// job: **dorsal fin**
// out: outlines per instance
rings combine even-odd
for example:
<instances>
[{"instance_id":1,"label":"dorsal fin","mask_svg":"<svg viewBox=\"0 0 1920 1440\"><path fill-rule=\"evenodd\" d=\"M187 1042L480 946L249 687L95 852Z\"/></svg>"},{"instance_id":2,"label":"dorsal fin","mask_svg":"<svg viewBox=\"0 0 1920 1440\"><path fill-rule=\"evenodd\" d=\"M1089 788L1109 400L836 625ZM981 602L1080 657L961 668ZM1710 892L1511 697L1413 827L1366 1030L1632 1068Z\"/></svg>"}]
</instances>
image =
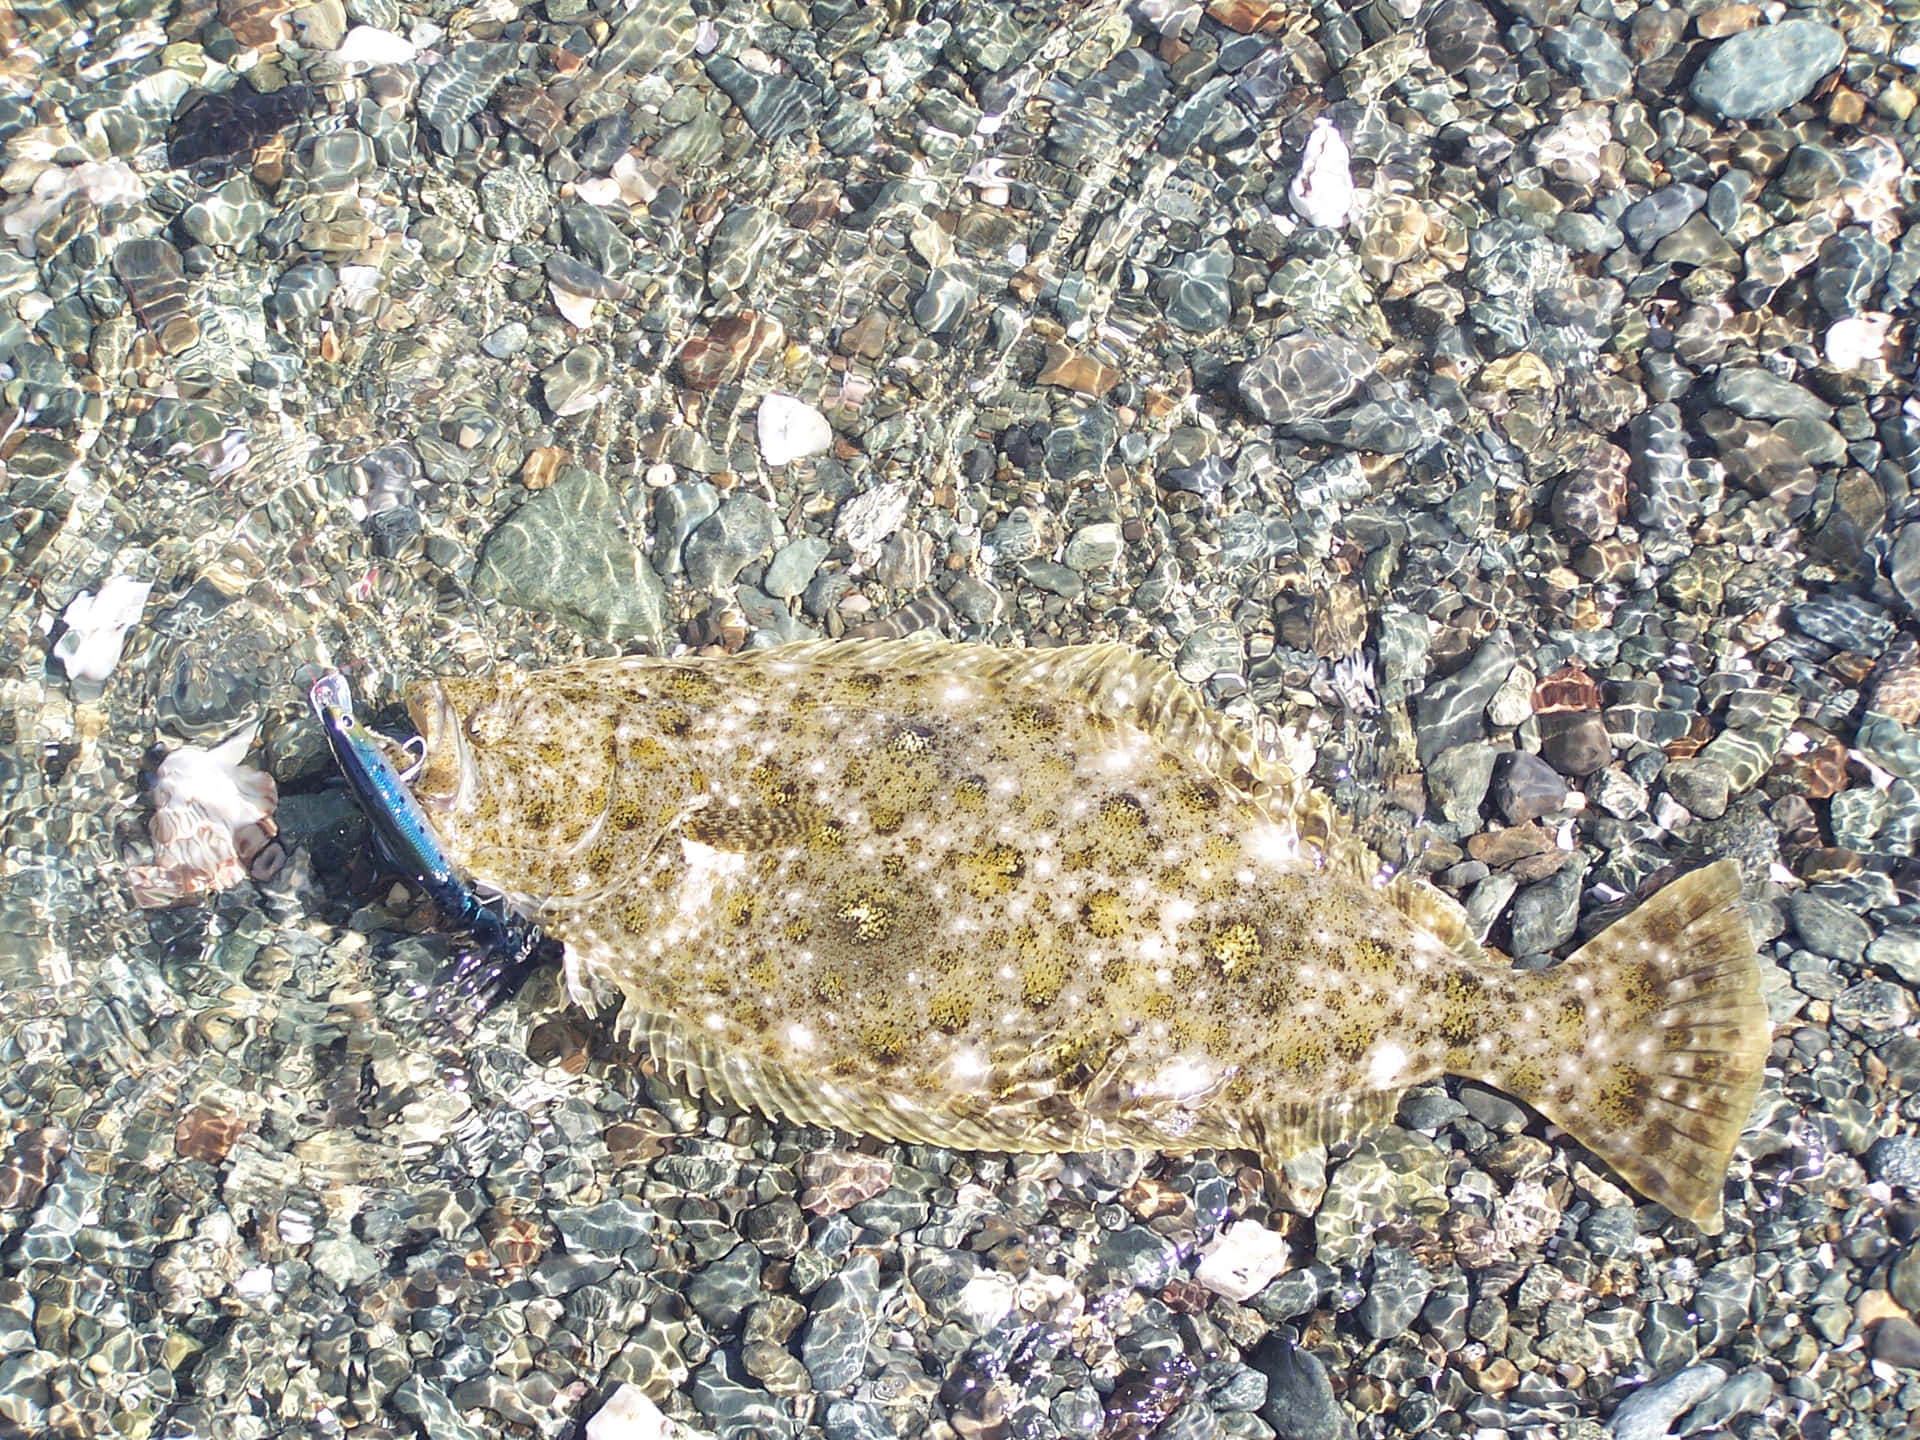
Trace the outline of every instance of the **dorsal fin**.
<instances>
[{"instance_id":1,"label":"dorsal fin","mask_svg":"<svg viewBox=\"0 0 1920 1440\"><path fill-rule=\"evenodd\" d=\"M1228 716L1210 710L1166 662L1117 641L1042 649L1016 649L961 644L918 634L908 638L840 642L810 641L751 653L742 663L795 664L854 671L874 669L970 678L1003 686L1046 691L1059 698L1078 700L1107 718L1137 727L1243 789L1254 790L1291 784L1291 773L1261 756L1246 728Z\"/></svg>"}]
</instances>

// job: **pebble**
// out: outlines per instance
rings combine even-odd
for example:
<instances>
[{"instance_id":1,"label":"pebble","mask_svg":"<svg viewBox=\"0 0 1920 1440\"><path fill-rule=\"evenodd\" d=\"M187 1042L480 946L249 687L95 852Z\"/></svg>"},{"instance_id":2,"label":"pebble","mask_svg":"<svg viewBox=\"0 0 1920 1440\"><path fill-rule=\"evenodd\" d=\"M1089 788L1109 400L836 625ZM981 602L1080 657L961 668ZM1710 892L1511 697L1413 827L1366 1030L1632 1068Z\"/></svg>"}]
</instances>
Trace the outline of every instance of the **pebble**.
<instances>
[{"instance_id":1,"label":"pebble","mask_svg":"<svg viewBox=\"0 0 1920 1440\"><path fill-rule=\"evenodd\" d=\"M828 541L816 536L802 536L780 548L769 563L761 587L770 595L778 599L793 599L803 593L830 549Z\"/></svg>"},{"instance_id":2,"label":"pebble","mask_svg":"<svg viewBox=\"0 0 1920 1440\"><path fill-rule=\"evenodd\" d=\"M664 632L668 612L664 587L648 562L622 538L617 503L600 473L567 465L549 488L532 496L496 528L486 541L474 579L475 594L560 617L585 632L610 638L653 638Z\"/></svg>"},{"instance_id":3,"label":"pebble","mask_svg":"<svg viewBox=\"0 0 1920 1440\"><path fill-rule=\"evenodd\" d=\"M1519 824L1555 813L1563 807L1568 793L1566 781L1540 757L1522 752L1508 752L1493 783L1493 799L1510 824Z\"/></svg>"},{"instance_id":4,"label":"pebble","mask_svg":"<svg viewBox=\"0 0 1920 1440\"><path fill-rule=\"evenodd\" d=\"M1193 1278L1210 1291L1241 1303L1258 1293L1286 1268L1292 1254L1285 1238L1270 1228L1250 1219L1234 1221L1204 1249Z\"/></svg>"},{"instance_id":5,"label":"pebble","mask_svg":"<svg viewBox=\"0 0 1920 1440\"><path fill-rule=\"evenodd\" d=\"M1258 1413L1280 1440L1352 1440L1356 1433L1354 1424L1335 1398L1326 1368L1316 1355L1276 1335L1262 1342L1251 1357L1252 1367L1265 1376L1268 1386L1267 1400Z\"/></svg>"},{"instance_id":6,"label":"pebble","mask_svg":"<svg viewBox=\"0 0 1920 1440\"><path fill-rule=\"evenodd\" d=\"M1282 426L1330 415L1352 399L1377 366L1377 357L1370 349L1338 337L1301 333L1278 341L1241 372L1236 386L1249 408L1263 420Z\"/></svg>"},{"instance_id":7,"label":"pebble","mask_svg":"<svg viewBox=\"0 0 1920 1440\"><path fill-rule=\"evenodd\" d=\"M873 1255L862 1251L826 1282L812 1296L809 1318L800 1341L800 1356L816 1391L829 1392L847 1388L858 1381L865 1367L867 1346L880 1322L878 1306L880 1292L878 1263Z\"/></svg>"},{"instance_id":8,"label":"pebble","mask_svg":"<svg viewBox=\"0 0 1920 1440\"><path fill-rule=\"evenodd\" d=\"M1825 74L1840 64L1847 47L1838 31L1810 20L1788 19L1746 30L1718 42L1690 81L1690 95L1710 113L1726 119L1751 120L1773 116L1802 100Z\"/></svg>"},{"instance_id":9,"label":"pebble","mask_svg":"<svg viewBox=\"0 0 1920 1440\"><path fill-rule=\"evenodd\" d=\"M683 561L687 582L698 590L711 591L733 584L742 569L769 551L780 534L779 520L767 502L751 492L737 491L692 530L683 547Z\"/></svg>"},{"instance_id":10,"label":"pebble","mask_svg":"<svg viewBox=\"0 0 1920 1440\"><path fill-rule=\"evenodd\" d=\"M761 398L756 417L756 437L761 460L770 467L782 466L828 451L833 445L833 428L823 413L795 397L773 392Z\"/></svg>"},{"instance_id":11,"label":"pebble","mask_svg":"<svg viewBox=\"0 0 1920 1440\"><path fill-rule=\"evenodd\" d=\"M1513 954L1520 956L1551 952L1573 937L1577 928L1585 864L1577 859L1550 877L1521 889L1514 898L1511 909L1512 943Z\"/></svg>"},{"instance_id":12,"label":"pebble","mask_svg":"<svg viewBox=\"0 0 1920 1440\"><path fill-rule=\"evenodd\" d=\"M1615 1440L1664 1440L1682 1415L1711 1396L1727 1383L1728 1372L1716 1365L1700 1365L1687 1368L1642 1386L1621 1402L1608 1424L1608 1434Z\"/></svg>"},{"instance_id":13,"label":"pebble","mask_svg":"<svg viewBox=\"0 0 1920 1440\"><path fill-rule=\"evenodd\" d=\"M1857 962L1863 958L1873 932L1864 920L1832 901L1807 891L1800 891L1790 898L1788 907L1796 932L1806 947L1818 955Z\"/></svg>"}]
</instances>

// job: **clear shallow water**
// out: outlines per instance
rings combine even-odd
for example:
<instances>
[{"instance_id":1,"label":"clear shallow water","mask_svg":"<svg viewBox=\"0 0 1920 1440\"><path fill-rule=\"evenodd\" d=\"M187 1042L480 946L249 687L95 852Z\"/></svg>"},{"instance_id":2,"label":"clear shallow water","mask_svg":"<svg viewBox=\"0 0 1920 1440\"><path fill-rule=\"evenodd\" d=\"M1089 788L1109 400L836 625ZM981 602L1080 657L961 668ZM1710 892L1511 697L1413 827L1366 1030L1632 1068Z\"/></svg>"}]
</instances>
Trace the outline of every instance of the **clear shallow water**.
<instances>
[{"instance_id":1,"label":"clear shallow water","mask_svg":"<svg viewBox=\"0 0 1920 1440\"><path fill-rule=\"evenodd\" d=\"M1416 15L1004 9L409 7L13 8L0 73L5 502L0 863L0 1422L33 1435L563 1434L626 1383L701 1430L868 1435L1387 1433L1500 1429L1588 1435L1633 1387L1712 1360L1741 1434L1894 1431L1916 1404L1897 1311L1913 1307L1914 829L1910 362L1895 330L1880 368L1839 362L1832 328L1907 304L1912 16L1848 22L1836 88L1746 121L1687 87L1730 19L1544 9L1520 32L1458 5ZM312 675L337 665L386 719L402 679L635 647L737 645L858 629L890 616L1005 645L1119 637L1170 658L1217 703L1321 751L1321 775L1391 852L1418 808L1503 948L1558 950L1672 865L1731 852L1747 862L1778 1033L1777 1066L1731 1181L1729 1234L1713 1243L1642 1208L1533 1117L1471 1089L1430 1093L1276 1214L1239 1157L980 1158L855 1141L702 1110L651 1083L543 981L459 1047L421 1033L422 994L448 949L413 896L372 874L303 702ZM280 791L281 873L177 910L136 908L126 866L146 861L142 756L253 724ZM97 698L49 657L69 601L118 573L155 586ZM1300 227L1285 189L1323 111L1353 146L1359 218L1342 233ZM1244 1305L1193 1280L1200 1254L1235 1217L1284 1232L1290 1268ZM1601 768L1580 769L1593 726L1537 716L1536 683L1576 657L1605 685ZM832 448L772 467L756 423L768 393L792 395L831 421ZM1326 666L1360 642L1374 694ZM1699 743L1723 775L1672 765Z\"/></svg>"}]
</instances>

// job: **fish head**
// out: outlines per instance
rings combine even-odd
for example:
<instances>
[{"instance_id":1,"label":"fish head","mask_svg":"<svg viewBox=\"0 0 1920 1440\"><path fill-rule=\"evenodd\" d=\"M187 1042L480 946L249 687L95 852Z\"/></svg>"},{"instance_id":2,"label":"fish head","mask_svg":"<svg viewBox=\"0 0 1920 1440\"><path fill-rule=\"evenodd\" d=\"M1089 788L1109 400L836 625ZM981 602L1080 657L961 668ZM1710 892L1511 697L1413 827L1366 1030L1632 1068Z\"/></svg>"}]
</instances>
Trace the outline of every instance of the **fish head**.
<instances>
[{"instance_id":1,"label":"fish head","mask_svg":"<svg viewBox=\"0 0 1920 1440\"><path fill-rule=\"evenodd\" d=\"M470 812L478 801L479 771L467 731L469 720L478 707L473 702L479 697L455 693L470 687L460 682L428 677L411 683L404 694L408 712L422 743L423 757L410 785L415 797L431 814L450 815Z\"/></svg>"}]
</instances>

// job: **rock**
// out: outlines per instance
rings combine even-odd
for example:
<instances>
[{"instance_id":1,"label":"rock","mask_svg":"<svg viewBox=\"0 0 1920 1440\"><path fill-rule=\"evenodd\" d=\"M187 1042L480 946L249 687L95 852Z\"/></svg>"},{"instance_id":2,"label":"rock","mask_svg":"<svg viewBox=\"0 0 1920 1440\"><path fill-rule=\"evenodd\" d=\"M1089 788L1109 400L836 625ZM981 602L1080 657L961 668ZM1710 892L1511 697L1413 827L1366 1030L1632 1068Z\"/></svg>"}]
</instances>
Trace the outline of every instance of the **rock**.
<instances>
[{"instance_id":1,"label":"rock","mask_svg":"<svg viewBox=\"0 0 1920 1440\"><path fill-rule=\"evenodd\" d=\"M537 612L552 614L586 633L609 639L657 638L666 630L667 606L664 588L655 572L621 534L619 510L603 475L568 465L548 489L537 493L502 522L487 539L474 580L475 594Z\"/></svg>"},{"instance_id":2,"label":"rock","mask_svg":"<svg viewBox=\"0 0 1920 1440\"><path fill-rule=\"evenodd\" d=\"M1124 548L1120 525L1112 522L1102 522L1080 527L1069 540L1063 553L1063 562L1070 568L1082 574L1114 565Z\"/></svg>"},{"instance_id":3,"label":"rock","mask_svg":"<svg viewBox=\"0 0 1920 1440\"><path fill-rule=\"evenodd\" d=\"M856 1383L864 1370L868 1343L880 1323L878 1261L872 1253L862 1251L819 1287L812 1297L810 1315L800 1343L800 1357L817 1391L842 1390Z\"/></svg>"},{"instance_id":4,"label":"rock","mask_svg":"<svg viewBox=\"0 0 1920 1440\"><path fill-rule=\"evenodd\" d=\"M1751 120L1772 116L1802 100L1823 76L1840 64L1847 48L1840 32L1810 20L1790 19L1736 33L1716 45L1694 76L1689 91L1696 102L1718 118Z\"/></svg>"},{"instance_id":5,"label":"rock","mask_svg":"<svg viewBox=\"0 0 1920 1440\"><path fill-rule=\"evenodd\" d=\"M1555 949L1575 934L1586 866L1583 859L1576 858L1551 877L1524 888L1516 895L1511 909L1512 951L1517 956L1546 953Z\"/></svg>"},{"instance_id":6,"label":"rock","mask_svg":"<svg viewBox=\"0 0 1920 1440\"><path fill-rule=\"evenodd\" d=\"M1920 1326L1901 1316L1890 1316L1879 1321L1874 1327L1872 1339L1872 1353L1875 1360L1906 1371L1920 1370Z\"/></svg>"},{"instance_id":7,"label":"rock","mask_svg":"<svg viewBox=\"0 0 1920 1440\"><path fill-rule=\"evenodd\" d=\"M774 392L762 397L756 417L757 443L763 463L772 468L830 450L834 438L831 424L819 410L791 396Z\"/></svg>"},{"instance_id":8,"label":"rock","mask_svg":"<svg viewBox=\"0 0 1920 1440\"><path fill-rule=\"evenodd\" d=\"M1497 762L1503 752L1485 743L1467 742L1440 751L1426 767L1426 778L1434 806L1450 824L1467 825L1477 821Z\"/></svg>"},{"instance_id":9,"label":"rock","mask_svg":"<svg viewBox=\"0 0 1920 1440\"><path fill-rule=\"evenodd\" d=\"M1281 339L1241 371L1236 387L1249 408L1266 421L1283 426L1296 421L1326 417L1350 401L1378 364L1377 355L1369 348L1340 338L1303 332Z\"/></svg>"},{"instance_id":10,"label":"rock","mask_svg":"<svg viewBox=\"0 0 1920 1440\"><path fill-rule=\"evenodd\" d=\"M766 569L761 588L768 594L778 599L792 599L802 594L829 550L829 543L822 537L802 536L778 550Z\"/></svg>"},{"instance_id":11,"label":"rock","mask_svg":"<svg viewBox=\"0 0 1920 1440\"><path fill-rule=\"evenodd\" d=\"M1866 1171L1873 1180L1920 1192L1920 1135L1885 1136L1875 1140L1866 1155Z\"/></svg>"},{"instance_id":12,"label":"rock","mask_svg":"<svg viewBox=\"0 0 1920 1440\"><path fill-rule=\"evenodd\" d=\"M1427 687L1417 700L1417 751L1422 764L1428 764L1443 751L1484 737L1484 711L1515 663L1511 643L1501 634L1488 638L1462 670Z\"/></svg>"},{"instance_id":13,"label":"rock","mask_svg":"<svg viewBox=\"0 0 1920 1440\"><path fill-rule=\"evenodd\" d=\"M1867 922L1840 905L1819 895L1804 891L1792 895L1789 901L1789 912L1796 932L1808 950L1831 959L1858 961L1863 958L1872 932Z\"/></svg>"},{"instance_id":14,"label":"rock","mask_svg":"<svg viewBox=\"0 0 1920 1440\"><path fill-rule=\"evenodd\" d=\"M1756 365L1724 368L1716 378L1713 389L1715 397L1722 405L1747 418L1782 419L1796 417L1825 421L1831 418L1834 408L1806 389Z\"/></svg>"},{"instance_id":15,"label":"rock","mask_svg":"<svg viewBox=\"0 0 1920 1440\"><path fill-rule=\"evenodd\" d=\"M1269 1336L1254 1352L1250 1363L1268 1379L1268 1394L1259 1416L1272 1426L1278 1440L1354 1440L1354 1424L1336 1400L1324 1365L1313 1353L1279 1336Z\"/></svg>"},{"instance_id":16,"label":"rock","mask_svg":"<svg viewBox=\"0 0 1920 1440\"><path fill-rule=\"evenodd\" d=\"M1433 1288L1434 1280L1431 1272L1408 1251L1400 1247L1381 1245L1373 1252L1373 1272L1366 1296L1356 1309L1355 1317L1362 1329L1378 1340L1391 1340L1406 1332L1420 1312Z\"/></svg>"},{"instance_id":17,"label":"rock","mask_svg":"<svg viewBox=\"0 0 1920 1440\"><path fill-rule=\"evenodd\" d=\"M1714 760L1694 759L1670 761L1662 773L1669 792L1690 812L1701 819L1714 820L1725 814L1732 792L1732 776Z\"/></svg>"},{"instance_id":18,"label":"rock","mask_svg":"<svg viewBox=\"0 0 1920 1440\"><path fill-rule=\"evenodd\" d=\"M120 659L126 633L139 622L153 584L123 574L107 578L97 593L83 590L65 607L60 618L65 627L52 652L67 674L75 700L85 701L97 698Z\"/></svg>"},{"instance_id":19,"label":"rock","mask_svg":"<svg viewBox=\"0 0 1920 1440\"><path fill-rule=\"evenodd\" d=\"M1632 205L1621 215L1619 223L1629 242L1642 253L1649 250L1661 239L1679 230L1693 214L1705 205L1706 193L1691 184L1675 183L1654 191Z\"/></svg>"},{"instance_id":20,"label":"rock","mask_svg":"<svg viewBox=\"0 0 1920 1440\"><path fill-rule=\"evenodd\" d=\"M1563 808L1568 794L1568 784L1556 770L1538 756L1520 752L1508 752L1493 785L1494 800L1509 823L1516 825L1551 814Z\"/></svg>"},{"instance_id":21,"label":"rock","mask_svg":"<svg viewBox=\"0 0 1920 1440\"><path fill-rule=\"evenodd\" d=\"M1286 1268L1291 1252L1282 1235L1257 1221L1236 1220L1205 1248L1193 1278L1208 1290L1237 1302L1244 1302L1263 1289Z\"/></svg>"},{"instance_id":22,"label":"rock","mask_svg":"<svg viewBox=\"0 0 1920 1440\"><path fill-rule=\"evenodd\" d=\"M748 1307L762 1298L761 1279L764 1261L756 1247L743 1241L730 1249L726 1254L702 1267L688 1280L685 1291L687 1302L716 1333L730 1332L738 1326Z\"/></svg>"},{"instance_id":23,"label":"rock","mask_svg":"<svg viewBox=\"0 0 1920 1440\"><path fill-rule=\"evenodd\" d=\"M1632 89L1633 69L1625 53L1609 30L1592 20L1577 16L1565 22L1547 27L1541 37L1541 49L1550 63L1578 82L1589 100L1610 102L1625 98Z\"/></svg>"},{"instance_id":24,"label":"rock","mask_svg":"<svg viewBox=\"0 0 1920 1440\"><path fill-rule=\"evenodd\" d=\"M1338 230L1346 227L1354 197L1354 184L1350 171L1349 149L1332 119L1322 116L1317 119L1305 145L1301 168L1289 186L1288 195L1292 209L1310 226Z\"/></svg>"},{"instance_id":25,"label":"rock","mask_svg":"<svg viewBox=\"0 0 1920 1440\"><path fill-rule=\"evenodd\" d=\"M1665 1440L1680 1416L1722 1387L1727 1381L1727 1372L1714 1364L1691 1367L1645 1385L1628 1396L1616 1410L1608 1426L1608 1434L1615 1440Z\"/></svg>"},{"instance_id":26,"label":"rock","mask_svg":"<svg viewBox=\"0 0 1920 1440\"><path fill-rule=\"evenodd\" d=\"M779 522L770 505L757 495L742 489L733 493L721 507L697 526L688 538L682 553L689 585L701 590L712 590L732 584L742 569L768 551L779 535Z\"/></svg>"},{"instance_id":27,"label":"rock","mask_svg":"<svg viewBox=\"0 0 1920 1440\"><path fill-rule=\"evenodd\" d=\"M584 413L598 404L606 392L607 372L606 357L596 346L582 344L577 346L541 372L545 401L556 416L564 418Z\"/></svg>"}]
</instances>

